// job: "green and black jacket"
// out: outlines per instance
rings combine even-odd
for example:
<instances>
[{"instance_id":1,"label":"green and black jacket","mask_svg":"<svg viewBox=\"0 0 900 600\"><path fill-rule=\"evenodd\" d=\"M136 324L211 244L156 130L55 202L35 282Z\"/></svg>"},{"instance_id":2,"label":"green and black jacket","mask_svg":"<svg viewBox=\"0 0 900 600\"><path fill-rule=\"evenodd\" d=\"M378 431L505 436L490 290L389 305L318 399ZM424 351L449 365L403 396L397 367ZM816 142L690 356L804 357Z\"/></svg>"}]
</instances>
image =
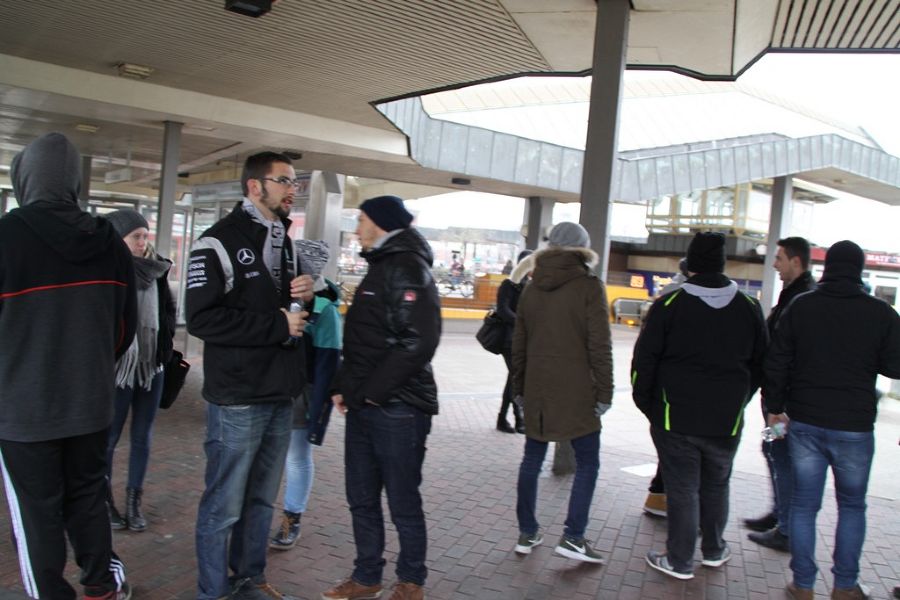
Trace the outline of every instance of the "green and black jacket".
<instances>
[{"instance_id":1,"label":"green and black jacket","mask_svg":"<svg viewBox=\"0 0 900 600\"><path fill-rule=\"evenodd\" d=\"M632 365L633 400L652 424L665 430L690 435L721 437L736 437L741 431L743 409L761 383L762 367L768 336L760 305L756 300L738 291L737 286L721 273L696 274L678 290L662 296L653 305L635 347Z\"/></svg>"}]
</instances>

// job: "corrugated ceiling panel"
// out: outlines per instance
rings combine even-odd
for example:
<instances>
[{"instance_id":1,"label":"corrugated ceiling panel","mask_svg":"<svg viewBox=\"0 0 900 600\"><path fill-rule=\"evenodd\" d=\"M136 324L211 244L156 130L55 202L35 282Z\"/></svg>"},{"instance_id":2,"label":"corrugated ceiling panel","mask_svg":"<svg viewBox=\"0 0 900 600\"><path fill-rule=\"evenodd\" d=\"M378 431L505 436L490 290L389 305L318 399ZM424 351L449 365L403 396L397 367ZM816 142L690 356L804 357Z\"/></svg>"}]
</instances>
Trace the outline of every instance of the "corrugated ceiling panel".
<instances>
[{"instance_id":1,"label":"corrugated ceiling panel","mask_svg":"<svg viewBox=\"0 0 900 600\"><path fill-rule=\"evenodd\" d=\"M382 127L388 126L367 103L388 97L517 72L550 70L547 64L496 0L469 0L463 3L428 0L293 0L279 3L270 14L255 20L224 11L222 0L84 0L63 3L59 0L0 0L5 26L0 41L0 52L111 75L114 63L122 61L145 64L157 70L149 81L159 84Z\"/></svg>"}]
</instances>

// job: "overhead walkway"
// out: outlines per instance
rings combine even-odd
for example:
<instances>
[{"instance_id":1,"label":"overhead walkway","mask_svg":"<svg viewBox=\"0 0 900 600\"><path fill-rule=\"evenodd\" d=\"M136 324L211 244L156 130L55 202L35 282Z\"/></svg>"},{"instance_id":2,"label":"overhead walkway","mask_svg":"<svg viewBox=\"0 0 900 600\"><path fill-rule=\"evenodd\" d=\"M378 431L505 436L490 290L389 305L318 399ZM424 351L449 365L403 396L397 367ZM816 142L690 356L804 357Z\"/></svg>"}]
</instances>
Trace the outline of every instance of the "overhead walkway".
<instances>
[{"instance_id":1,"label":"overhead walkway","mask_svg":"<svg viewBox=\"0 0 900 600\"><path fill-rule=\"evenodd\" d=\"M612 199L617 202L640 203L663 196L786 176L794 176L832 188L845 190L893 205L900 205L900 159L881 150L835 134L814 135L793 139L773 134L724 139L652 149L620 152L614 174ZM434 118L425 111L419 97L379 104L377 108L409 138L410 157L423 167L454 173L462 177L476 177L537 187L558 201L579 201L585 154L582 150Z\"/></svg>"}]
</instances>

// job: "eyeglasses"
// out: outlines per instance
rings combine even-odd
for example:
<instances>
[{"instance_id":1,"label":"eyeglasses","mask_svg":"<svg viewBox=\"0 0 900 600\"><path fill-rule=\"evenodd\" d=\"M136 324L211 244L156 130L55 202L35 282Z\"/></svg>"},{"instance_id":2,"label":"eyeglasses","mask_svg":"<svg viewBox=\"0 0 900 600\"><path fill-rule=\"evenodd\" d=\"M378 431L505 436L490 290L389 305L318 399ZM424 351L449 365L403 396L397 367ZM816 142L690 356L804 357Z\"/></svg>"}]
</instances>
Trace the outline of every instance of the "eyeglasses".
<instances>
[{"instance_id":1,"label":"eyeglasses","mask_svg":"<svg viewBox=\"0 0 900 600\"><path fill-rule=\"evenodd\" d=\"M256 179L263 181L271 181L285 186L298 187L301 181L299 178L295 179L292 179L286 176L280 176L276 178L262 177Z\"/></svg>"}]
</instances>

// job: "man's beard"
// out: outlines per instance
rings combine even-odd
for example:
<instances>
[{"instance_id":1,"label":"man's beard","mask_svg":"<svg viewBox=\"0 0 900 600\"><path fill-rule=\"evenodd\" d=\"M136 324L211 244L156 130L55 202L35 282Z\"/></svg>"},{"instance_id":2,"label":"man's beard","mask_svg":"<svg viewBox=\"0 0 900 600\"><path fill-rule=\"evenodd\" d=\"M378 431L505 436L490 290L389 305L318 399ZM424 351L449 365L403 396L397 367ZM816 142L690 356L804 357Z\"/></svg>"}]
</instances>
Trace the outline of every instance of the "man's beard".
<instances>
[{"instance_id":1,"label":"man's beard","mask_svg":"<svg viewBox=\"0 0 900 600\"><path fill-rule=\"evenodd\" d=\"M277 216L283 218L289 218L290 214L290 210L287 208L279 201L274 207L269 207L272 212ZM263 188L262 191L261 201L265 206L266 200L270 197L267 189Z\"/></svg>"}]
</instances>

